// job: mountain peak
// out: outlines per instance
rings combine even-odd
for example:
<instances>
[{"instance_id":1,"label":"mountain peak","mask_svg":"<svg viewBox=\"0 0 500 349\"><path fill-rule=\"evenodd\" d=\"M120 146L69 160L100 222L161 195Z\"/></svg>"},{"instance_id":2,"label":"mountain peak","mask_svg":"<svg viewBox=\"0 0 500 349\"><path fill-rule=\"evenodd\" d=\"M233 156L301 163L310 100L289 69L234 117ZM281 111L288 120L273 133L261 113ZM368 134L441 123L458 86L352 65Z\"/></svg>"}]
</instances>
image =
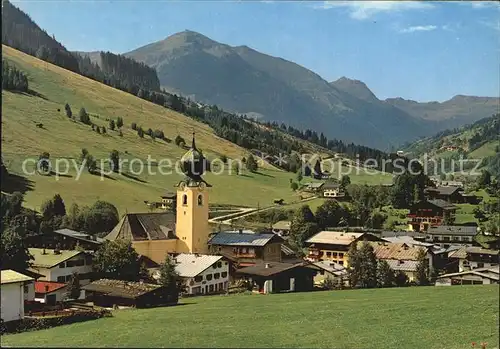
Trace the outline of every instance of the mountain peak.
<instances>
[{"instance_id":1,"label":"mountain peak","mask_svg":"<svg viewBox=\"0 0 500 349\"><path fill-rule=\"evenodd\" d=\"M351 79L343 76L329 84L343 91L356 97L357 98L362 99L368 101L373 101L378 100L377 98L364 82L355 79Z\"/></svg>"}]
</instances>

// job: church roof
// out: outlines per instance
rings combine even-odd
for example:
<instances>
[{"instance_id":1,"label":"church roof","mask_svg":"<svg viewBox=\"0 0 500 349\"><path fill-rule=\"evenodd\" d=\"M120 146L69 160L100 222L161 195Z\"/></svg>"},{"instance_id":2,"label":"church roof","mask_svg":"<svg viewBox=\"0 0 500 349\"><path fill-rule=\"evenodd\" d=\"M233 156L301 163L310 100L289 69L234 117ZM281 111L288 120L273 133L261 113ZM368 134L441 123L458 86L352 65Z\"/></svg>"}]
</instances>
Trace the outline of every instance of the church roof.
<instances>
[{"instance_id":1,"label":"church roof","mask_svg":"<svg viewBox=\"0 0 500 349\"><path fill-rule=\"evenodd\" d=\"M186 176L195 181L202 181L201 177L205 172L207 168L207 161L204 157L201 151L196 148L194 132L193 134L192 145L190 149L183 155L180 161L182 170Z\"/></svg>"},{"instance_id":2,"label":"church roof","mask_svg":"<svg viewBox=\"0 0 500 349\"><path fill-rule=\"evenodd\" d=\"M163 212L161 213L132 213L124 215L120 221L115 227L104 239L109 240L124 239L134 241L157 240L175 239L175 215L171 212Z\"/></svg>"}]
</instances>

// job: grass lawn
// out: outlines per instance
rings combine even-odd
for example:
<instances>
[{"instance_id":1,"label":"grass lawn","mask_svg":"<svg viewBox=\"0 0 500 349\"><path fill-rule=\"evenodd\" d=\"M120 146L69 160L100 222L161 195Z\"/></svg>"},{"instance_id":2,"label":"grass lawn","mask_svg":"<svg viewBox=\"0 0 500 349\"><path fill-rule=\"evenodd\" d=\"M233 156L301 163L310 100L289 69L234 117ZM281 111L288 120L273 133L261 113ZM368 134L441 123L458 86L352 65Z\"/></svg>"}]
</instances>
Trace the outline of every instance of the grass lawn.
<instances>
[{"instance_id":1,"label":"grass lawn","mask_svg":"<svg viewBox=\"0 0 500 349\"><path fill-rule=\"evenodd\" d=\"M253 348L276 347L333 348L432 348L440 349L471 348L471 342L488 342L488 348L498 348L498 286L484 286L423 287L302 293L270 295L243 295L200 297L182 301L187 306L181 306L141 310L123 310L114 312L114 317L31 332L2 336L2 346L122 347L231 347Z\"/></svg>"},{"instance_id":2,"label":"grass lawn","mask_svg":"<svg viewBox=\"0 0 500 349\"><path fill-rule=\"evenodd\" d=\"M455 223L460 224L466 223L469 222L478 222L478 221L474 216L473 212L474 208L478 207L477 205L467 204L455 204L458 208L456 215Z\"/></svg>"},{"instance_id":3,"label":"grass lawn","mask_svg":"<svg viewBox=\"0 0 500 349\"><path fill-rule=\"evenodd\" d=\"M468 154L468 158L471 159L480 159L495 155L496 153L496 148L498 145L498 141L490 141Z\"/></svg>"}]
</instances>

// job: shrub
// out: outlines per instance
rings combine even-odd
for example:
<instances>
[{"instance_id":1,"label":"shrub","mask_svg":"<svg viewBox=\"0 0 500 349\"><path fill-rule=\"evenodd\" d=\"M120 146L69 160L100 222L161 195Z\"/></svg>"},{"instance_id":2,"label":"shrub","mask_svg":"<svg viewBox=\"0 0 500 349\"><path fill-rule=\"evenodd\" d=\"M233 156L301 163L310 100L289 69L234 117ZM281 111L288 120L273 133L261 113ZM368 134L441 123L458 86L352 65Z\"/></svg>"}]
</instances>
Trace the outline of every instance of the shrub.
<instances>
[{"instance_id":1,"label":"shrub","mask_svg":"<svg viewBox=\"0 0 500 349\"><path fill-rule=\"evenodd\" d=\"M135 122L131 124L132 131L133 130L137 130L137 125Z\"/></svg>"},{"instance_id":2,"label":"shrub","mask_svg":"<svg viewBox=\"0 0 500 349\"><path fill-rule=\"evenodd\" d=\"M181 142L184 146L185 145L185 141L184 138L179 135L177 135L175 139L175 143L177 146L181 146Z\"/></svg>"}]
</instances>

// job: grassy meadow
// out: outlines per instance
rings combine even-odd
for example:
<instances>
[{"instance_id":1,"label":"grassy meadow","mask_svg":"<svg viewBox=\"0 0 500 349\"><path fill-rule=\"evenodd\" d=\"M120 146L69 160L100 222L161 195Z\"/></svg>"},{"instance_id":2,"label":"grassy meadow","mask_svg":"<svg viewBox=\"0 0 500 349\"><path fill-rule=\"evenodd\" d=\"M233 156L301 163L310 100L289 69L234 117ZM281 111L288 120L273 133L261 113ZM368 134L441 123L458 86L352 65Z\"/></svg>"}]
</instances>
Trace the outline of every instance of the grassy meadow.
<instances>
[{"instance_id":1,"label":"grassy meadow","mask_svg":"<svg viewBox=\"0 0 500 349\"><path fill-rule=\"evenodd\" d=\"M183 306L138 310L119 310L114 312L114 317L31 332L2 336L2 346L51 347L191 347L262 348L266 347L313 348L400 348L450 349L471 348L471 342L487 342L489 348L498 348L498 324L499 290L498 285L479 286L423 287L315 292L266 295L240 295L199 297L181 300Z\"/></svg>"},{"instance_id":2,"label":"grassy meadow","mask_svg":"<svg viewBox=\"0 0 500 349\"><path fill-rule=\"evenodd\" d=\"M2 91L2 157L10 173L20 176L4 191L19 190L25 192L25 206L39 210L43 201L60 192L68 207L72 203L91 205L98 198L115 204L122 215L126 211L143 211L147 209L143 201L157 201L166 190L171 191L181 176L142 173L138 175L138 164L124 175L111 174L105 178L89 174L85 169L77 180L77 171L73 168L67 171L62 165L59 171L62 176L23 175L22 163L26 158L35 159L43 152L49 152L53 166L56 158L78 160L83 147L98 160L108 158L111 150L119 150L121 159L139 159L145 162L149 156L156 161L167 158L174 163L186 152L172 141L180 134L189 146L192 132L196 132L197 145L210 160L223 154L230 159L240 159L248 154L246 150L217 136L209 126L172 111L35 58L8 47L2 45L3 58L12 63L28 75L31 94L24 94ZM265 206L271 204L273 200L282 198L289 203L297 202L299 196L290 189L290 179L295 179L295 174L284 172L266 163L262 163L258 173L243 171L241 175L228 175L228 168L222 175L206 174L206 180L213 185L210 195L210 202L249 206ZM64 107L68 103L77 119L80 108L84 107L95 125L106 127L108 133L102 134L92 131L91 127L66 117ZM133 122L145 129L160 129L170 141L154 140L146 135L141 139L131 127ZM391 176L383 174L372 176L354 174L350 177L354 183L386 181ZM123 136L108 128L109 120L122 117L124 121ZM43 128L37 127L37 123L43 123ZM152 170L157 170L153 163Z\"/></svg>"}]
</instances>

